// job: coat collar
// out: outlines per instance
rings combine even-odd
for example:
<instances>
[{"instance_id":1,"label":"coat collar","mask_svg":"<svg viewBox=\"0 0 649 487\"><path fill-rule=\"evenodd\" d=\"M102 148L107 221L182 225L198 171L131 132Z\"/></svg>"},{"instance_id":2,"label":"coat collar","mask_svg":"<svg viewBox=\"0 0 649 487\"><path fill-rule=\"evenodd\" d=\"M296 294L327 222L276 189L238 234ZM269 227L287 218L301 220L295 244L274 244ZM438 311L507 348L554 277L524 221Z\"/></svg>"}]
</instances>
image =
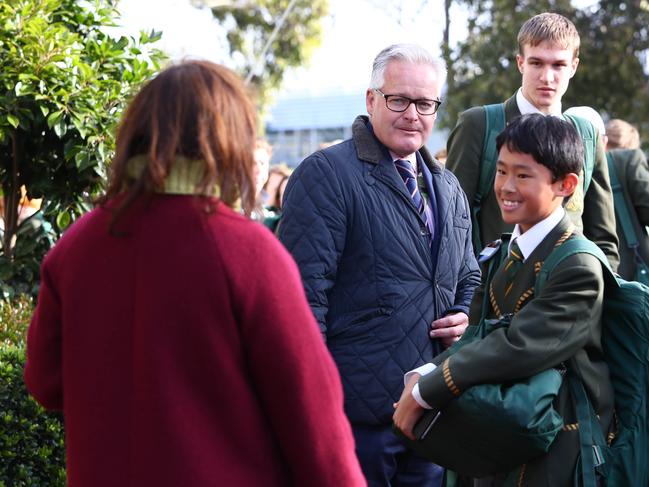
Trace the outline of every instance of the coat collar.
<instances>
[{"instance_id":1,"label":"coat collar","mask_svg":"<svg viewBox=\"0 0 649 487\"><path fill-rule=\"evenodd\" d=\"M521 113L516 100L516 94L516 93L512 96L504 102L505 110L505 116L507 121L510 121L517 117L521 116Z\"/></svg>"},{"instance_id":2,"label":"coat collar","mask_svg":"<svg viewBox=\"0 0 649 487\"><path fill-rule=\"evenodd\" d=\"M378 164L385 159L391 159L388 150L376 137L373 132L368 116L364 115L360 115L354 121L352 125L352 137L355 144L358 159L369 163ZM442 173L443 169L440 163L435 160L424 145L417 152L419 161L424 163L432 173Z\"/></svg>"}]
</instances>

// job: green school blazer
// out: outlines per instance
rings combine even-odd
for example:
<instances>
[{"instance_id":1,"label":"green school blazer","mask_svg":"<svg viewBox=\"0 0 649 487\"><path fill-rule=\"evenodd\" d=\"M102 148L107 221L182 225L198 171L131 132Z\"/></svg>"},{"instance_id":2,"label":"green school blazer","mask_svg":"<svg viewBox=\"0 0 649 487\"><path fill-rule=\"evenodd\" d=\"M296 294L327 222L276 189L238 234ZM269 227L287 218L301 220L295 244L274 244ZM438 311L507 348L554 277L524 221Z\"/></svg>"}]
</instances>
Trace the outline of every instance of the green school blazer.
<instances>
[{"instance_id":1,"label":"green school blazer","mask_svg":"<svg viewBox=\"0 0 649 487\"><path fill-rule=\"evenodd\" d=\"M489 290L482 288L475 294L469 323L478 324L483 293L488 291L491 304L488 316L493 318L510 313L514 314L508 329L496 330L479 342L468 344L449 357L445 351L433 360L438 367L419 381L420 392L424 400L435 409L443 409L448 402L471 386L486 383L500 383L530 376L543 370L563 364L579 373L591 401L607 431L612 419L613 405L613 392L606 363L602 360L601 335L601 319L604 284L601 264L593 255L577 254L566 259L560 268L553 272L539 296L533 295L536 275L544 260L556 245L569 237L574 227L566 215L532 253L517 272L510 287L502 268L496 271ZM563 382L555 408L563 416L565 425L547 454L511 472L504 472L502 478L492 479L497 486L508 477L523 478L522 486L569 486L579 453L579 437L576 417L567 382Z\"/></svg>"},{"instance_id":2,"label":"green school blazer","mask_svg":"<svg viewBox=\"0 0 649 487\"><path fill-rule=\"evenodd\" d=\"M583 231L584 235L597 244L606 255L613 269L617 269L619 263L618 240L615 228L615 217L606 157L602 143L598 141L598 146L592 180L585 197L579 192L573 195L566 208L577 228ZM477 190L479 172L485 135L485 109L481 106L471 108L460 114L457 124L450 134L447 144L448 153L446 167L455 174L471 205ZM502 233L511 231L513 227L505 224L502 220L499 208L493 190L483 200L479 224L481 231L482 242L490 242L499 238ZM505 102L505 117L507 123L521 115L514 95Z\"/></svg>"},{"instance_id":3,"label":"green school blazer","mask_svg":"<svg viewBox=\"0 0 649 487\"><path fill-rule=\"evenodd\" d=\"M637 222L632 218L633 225L639 244L639 252L644 261L649 265L649 237L644 227L649 225L649 167L645 154L639 149L614 149L610 151L614 158L614 166L626 200L628 211L637 215ZM635 254L628 246L621 227L618 220L617 225L617 234L620 241L619 249L620 261L618 272L623 279L632 280L636 270Z\"/></svg>"}]
</instances>

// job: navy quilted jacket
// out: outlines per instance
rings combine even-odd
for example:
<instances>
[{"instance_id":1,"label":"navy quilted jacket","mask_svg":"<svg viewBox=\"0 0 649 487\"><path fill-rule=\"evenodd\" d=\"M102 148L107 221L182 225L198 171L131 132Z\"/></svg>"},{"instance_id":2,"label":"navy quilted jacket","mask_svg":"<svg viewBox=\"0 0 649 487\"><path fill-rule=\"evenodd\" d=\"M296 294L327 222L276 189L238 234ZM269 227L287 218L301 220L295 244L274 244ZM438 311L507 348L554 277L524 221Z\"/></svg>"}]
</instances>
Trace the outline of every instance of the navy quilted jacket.
<instances>
[{"instance_id":1,"label":"navy quilted jacket","mask_svg":"<svg viewBox=\"0 0 649 487\"><path fill-rule=\"evenodd\" d=\"M428 166L423 171L428 187L433 187L436 205L436 232L432 252L428 245L426 228L386 150L375 138L366 117L358 117L353 124L353 138L307 157L290 178L285 195L279 237L298 263L309 302L340 372L344 387L346 412L352 424L389 425L393 411L392 403L398 399L403 387L403 374L433 358L440 350L439 344L428 336L431 321L453 311L467 311L480 278L471 243L470 215L466 198L455 177L432 160L425 148L418 153Z\"/></svg>"}]
</instances>

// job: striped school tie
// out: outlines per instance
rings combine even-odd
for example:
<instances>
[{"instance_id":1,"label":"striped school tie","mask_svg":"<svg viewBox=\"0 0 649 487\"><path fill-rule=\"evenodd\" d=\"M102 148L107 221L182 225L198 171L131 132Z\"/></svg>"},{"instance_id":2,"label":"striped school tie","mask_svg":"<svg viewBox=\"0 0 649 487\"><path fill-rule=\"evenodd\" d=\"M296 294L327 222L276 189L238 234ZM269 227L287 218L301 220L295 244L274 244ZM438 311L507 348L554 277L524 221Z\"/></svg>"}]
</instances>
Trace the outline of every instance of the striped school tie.
<instances>
[{"instance_id":1,"label":"striped school tie","mask_svg":"<svg viewBox=\"0 0 649 487\"><path fill-rule=\"evenodd\" d=\"M508 256L504 264L504 269L506 277L505 295L508 295L513 285L513 282L518 271L523 264L523 255L515 239L511 244Z\"/></svg>"},{"instance_id":2,"label":"striped school tie","mask_svg":"<svg viewBox=\"0 0 649 487\"><path fill-rule=\"evenodd\" d=\"M407 189L416 207L426 224L426 226L430 233L429 245L431 244L434 236L434 230L433 225L428 213L426 203L419 190L416 174L412 164L406 160L398 159L394 161L396 169L402 178Z\"/></svg>"}]
</instances>

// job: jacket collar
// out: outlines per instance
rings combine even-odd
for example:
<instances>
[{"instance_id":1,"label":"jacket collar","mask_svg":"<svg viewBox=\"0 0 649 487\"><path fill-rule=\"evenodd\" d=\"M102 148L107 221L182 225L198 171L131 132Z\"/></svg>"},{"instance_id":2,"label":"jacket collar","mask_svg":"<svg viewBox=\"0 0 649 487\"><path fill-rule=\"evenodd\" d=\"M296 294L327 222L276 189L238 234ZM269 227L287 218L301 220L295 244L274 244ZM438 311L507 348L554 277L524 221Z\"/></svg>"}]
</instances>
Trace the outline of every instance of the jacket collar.
<instances>
[{"instance_id":1,"label":"jacket collar","mask_svg":"<svg viewBox=\"0 0 649 487\"><path fill-rule=\"evenodd\" d=\"M358 159L369 163L378 164L384 159L391 159L388 149L377 139L373 132L368 116L364 115L360 115L354 121L352 125L352 135L356 148ZM443 169L440 164L435 161L425 146L422 146L418 151L418 160L423 162L432 173L441 173Z\"/></svg>"},{"instance_id":2,"label":"jacket collar","mask_svg":"<svg viewBox=\"0 0 649 487\"><path fill-rule=\"evenodd\" d=\"M518 106L516 99L516 94L515 92L513 96L512 96L504 102L505 108L505 113L506 121L510 121L519 116L521 116L521 112Z\"/></svg>"}]
</instances>

